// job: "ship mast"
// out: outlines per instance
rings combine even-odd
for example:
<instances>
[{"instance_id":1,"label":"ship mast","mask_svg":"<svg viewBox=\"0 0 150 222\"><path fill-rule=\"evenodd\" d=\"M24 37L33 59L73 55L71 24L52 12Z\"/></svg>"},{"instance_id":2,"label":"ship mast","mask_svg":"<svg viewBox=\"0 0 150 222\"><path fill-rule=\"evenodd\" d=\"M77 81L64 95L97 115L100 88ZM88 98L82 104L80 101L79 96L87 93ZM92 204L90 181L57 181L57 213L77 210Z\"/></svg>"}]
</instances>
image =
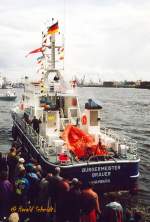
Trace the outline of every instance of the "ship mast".
<instances>
[{"instance_id":1,"label":"ship mast","mask_svg":"<svg viewBox=\"0 0 150 222\"><path fill-rule=\"evenodd\" d=\"M51 45L51 69L54 70L55 70L55 34L50 37Z\"/></svg>"},{"instance_id":2,"label":"ship mast","mask_svg":"<svg viewBox=\"0 0 150 222\"><path fill-rule=\"evenodd\" d=\"M50 66L47 62L45 73L44 75L44 79L48 84L48 77L50 73L56 73L59 77L60 75L60 74L58 70L56 68L56 63L55 65L56 61L55 50L57 48L61 48L58 46L56 46L55 41L55 33L54 33L50 35L50 44L49 49L51 49L51 53ZM52 26L53 24L53 18L52 20Z\"/></svg>"}]
</instances>

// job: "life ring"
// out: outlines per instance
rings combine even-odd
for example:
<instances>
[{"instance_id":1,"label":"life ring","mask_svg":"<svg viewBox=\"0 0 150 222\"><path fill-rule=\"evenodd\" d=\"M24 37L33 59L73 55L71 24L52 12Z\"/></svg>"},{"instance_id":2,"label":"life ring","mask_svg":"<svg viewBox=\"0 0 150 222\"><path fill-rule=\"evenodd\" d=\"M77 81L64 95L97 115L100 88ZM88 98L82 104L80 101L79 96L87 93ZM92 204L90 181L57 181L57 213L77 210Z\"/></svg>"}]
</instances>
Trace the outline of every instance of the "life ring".
<instances>
[{"instance_id":1,"label":"life ring","mask_svg":"<svg viewBox=\"0 0 150 222\"><path fill-rule=\"evenodd\" d=\"M86 125L87 123L87 116L85 114L82 116L81 123L82 121L82 125Z\"/></svg>"}]
</instances>

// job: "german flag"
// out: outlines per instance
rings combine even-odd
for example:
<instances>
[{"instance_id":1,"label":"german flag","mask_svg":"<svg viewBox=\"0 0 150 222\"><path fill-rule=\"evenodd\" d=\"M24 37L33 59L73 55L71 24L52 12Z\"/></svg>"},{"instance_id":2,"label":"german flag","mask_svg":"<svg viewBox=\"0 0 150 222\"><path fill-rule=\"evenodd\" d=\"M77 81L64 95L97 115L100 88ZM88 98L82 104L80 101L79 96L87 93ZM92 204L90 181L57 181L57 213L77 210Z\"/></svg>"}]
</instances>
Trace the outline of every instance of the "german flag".
<instances>
[{"instance_id":1,"label":"german flag","mask_svg":"<svg viewBox=\"0 0 150 222\"><path fill-rule=\"evenodd\" d=\"M58 22L54 23L56 24L51 25L48 29L48 34L54 34L58 32L59 30Z\"/></svg>"}]
</instances>

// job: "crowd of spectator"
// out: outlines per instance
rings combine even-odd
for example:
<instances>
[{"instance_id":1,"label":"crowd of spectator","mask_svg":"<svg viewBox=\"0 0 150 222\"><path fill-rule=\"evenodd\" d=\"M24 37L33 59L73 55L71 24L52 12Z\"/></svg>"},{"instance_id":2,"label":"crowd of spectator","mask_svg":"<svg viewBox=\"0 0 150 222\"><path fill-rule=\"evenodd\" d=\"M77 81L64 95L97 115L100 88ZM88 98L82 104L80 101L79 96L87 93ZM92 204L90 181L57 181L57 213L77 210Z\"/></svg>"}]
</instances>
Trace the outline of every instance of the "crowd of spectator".
<instances>
[{"instance_id":1,"label":"crowd of spectator","mask_svg":"<svg viewBox=\"0 0 150 222\"><path fill-rule=\"evenodd\" d=\"M38 221L47 222L97 222L95 221L104 222L143 222L141 215L136 213L134 214L128 210L125 211L119 202L115 200L113 195L104 208L100 205L101 201L98 194L94 190L89 182L82 184L82 181L79 181L78 178L74 178L70 181L61 176L61 169L57 166L53 172L46 172L41 166L39 162L35 159L26 155L23 148L22 148L15 143L13 143L6 158L0 152L0 221L19 222L34 222Z\"/></svg>"}]
</instances>

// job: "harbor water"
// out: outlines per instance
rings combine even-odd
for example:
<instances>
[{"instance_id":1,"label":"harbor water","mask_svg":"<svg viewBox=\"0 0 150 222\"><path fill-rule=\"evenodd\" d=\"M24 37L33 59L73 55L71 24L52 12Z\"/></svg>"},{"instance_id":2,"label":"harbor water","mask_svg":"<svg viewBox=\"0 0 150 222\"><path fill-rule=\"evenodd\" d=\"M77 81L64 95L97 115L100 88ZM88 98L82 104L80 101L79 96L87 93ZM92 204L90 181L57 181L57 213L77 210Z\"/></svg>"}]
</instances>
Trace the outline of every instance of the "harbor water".
<instances>
[{"instance_id":1,"label":"harbor water","mask_svg":"<svg viewBox=\"0 0 150 222\"><path fill-rule=\"evenodd\" d=\"M132 200L142 206L150 206L150 194L149 190L150 186L150 99L150 90L142 89L116 88L100 88L84 87L82 88L77 88L78 97L81 104L82 108L84 108L84 103L90 98L97 100L101 102L103 107L102 111L102 115L101 126L106 127L112 129L120 134L122 134L136 140L138 148L138 153L141 159L140 166L139 191L137 196L132 198ZM23 90L18 88L16 92L17 96L17 101L13 102L0 101L0 151L6 151L10 148L11 140L11 132L12 122L10 114L10 109L16 105L19 101ZM0 89L0 93L4 93L4 90Z\"/></svg>"}]
</instances>

